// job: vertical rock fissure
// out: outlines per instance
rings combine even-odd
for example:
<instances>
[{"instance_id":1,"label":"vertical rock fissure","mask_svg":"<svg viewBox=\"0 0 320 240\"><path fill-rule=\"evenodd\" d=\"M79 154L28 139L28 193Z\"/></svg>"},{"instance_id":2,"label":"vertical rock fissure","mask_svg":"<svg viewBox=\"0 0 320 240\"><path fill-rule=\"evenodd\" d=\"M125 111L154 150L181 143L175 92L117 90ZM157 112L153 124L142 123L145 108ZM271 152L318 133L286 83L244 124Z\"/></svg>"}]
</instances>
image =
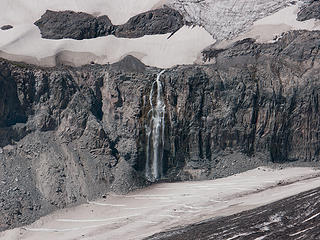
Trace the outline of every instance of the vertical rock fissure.
<instances>
[{"instance_id":1,"label":"vertical rock fissure","mask_svg":"<svg viewBox=\"0 0 320 240\"><path fill-rule=\"evenodd\" d=\"M149 99L151 108L148 114L148 118L150 115L150 120L148 125L146 125L147 146L146 147L146 160L145 175L148 180L153 182L159 179L163 176L163 160L164 144L165 140L164 136L165 126L165 108L163 92L163 88L162 84L160 80L161 75L166 71L164 70L157 74L156 82L153 82L150 92ZM154 91L155 85L157 89L155 98L154 102Z\"/></svg>"}]
</instances>

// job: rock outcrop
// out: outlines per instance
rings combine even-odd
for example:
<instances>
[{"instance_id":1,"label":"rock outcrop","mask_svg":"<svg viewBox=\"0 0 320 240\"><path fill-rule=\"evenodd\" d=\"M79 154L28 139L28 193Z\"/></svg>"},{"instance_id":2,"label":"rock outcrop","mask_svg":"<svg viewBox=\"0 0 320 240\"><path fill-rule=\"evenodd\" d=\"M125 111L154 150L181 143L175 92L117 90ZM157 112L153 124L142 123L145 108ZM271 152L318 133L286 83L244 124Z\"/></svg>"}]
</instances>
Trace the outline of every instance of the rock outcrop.
<instances>
[{"instance_id":1,"label":"rock outcrop","mask_svg":"<svg viewBox=\"0 0 320 240\"><path fill-rule=\"evenodd\" d=\"M237 0L239 1L228 0L168 0L168 6L180 12L186 21L195 25L203 26L217 41L228 39L233 39L250 28L256 20L261 19L276 12L290 4L295 4L295 1L287 0Z\"/></svg>"},{"instance_id":2,"label":"rock outcrop","mask_svg":"<svg viewBox=\"0 0 320 240\"><path fill-rule=\"evenodd\" d=\"M111 68L116 71L133 72L140 73L144 73L146 69L146 66L140 61L134 57L130 55L129 55L127 56L126 56L118 62L115 63L111 65Z\"/></svg>"},{"instance_id":3,"label":"rock outcrop","mask_svg":"<svg viewBox=\"0 0 320 240\"><path fill-rule=\"evenodd\" d=\"M134 57L128 57L116 64L103 66L94 64L77 68L63 67L48 69L0 60L0 179L0 230L28 223L53 210L101 196L111 191L126 192L145 185L146 147L147 136L146 127L149 123L150 93L157 74L162 70L145 66ZM177 66L164 72L160 78L165 106L165 118L163 164L164 178L170 180L209 179L229 175L269 162L319 161L320 139L319 109L320 77L320 31L295 31L285 34L277 43L259 44L250 39L236 43L232 48L213 53L205 52L208 58L215 57L216 63L211 65Z\"/></svg>"},{"instance_id":4,"label":"rock outcrop","mask_svg":"<svg viewBox=\"0 0 320 240\"><path fill-rule=\"evenodd\" d=\"M2 30L8 30L13 28L13 26L11 25L5 25L0 28Z\"/></svg>"},{"instance_id":5,"label":"rock outcrop","mask_svg":"<svg viewBox=\"0 0 320 240\"><path fill-rule=\"evenodd\" d=\"M35 24L40 30L43 38L52 39L58 39L69 38L78 40L95 38L103 36L112 35L123 38L137 38L146 35L173 33L182 27L184 23L182 15L177 11L167 7L157 9L142 13L129 19L128 22L122 25L113 25L107 15L105 16L95 17L89 14L81 12L65 11L55 11L47 10Z\"/></svg>"},{"instance_id":6,"label":"rock outcrop","mask_svg":"<svg viewBox=\"0 0 320 240\"><path fill-rule=\"evenodd\" d=\"M102 119L115 117L111 112L103 112L103 100L112 105L119 106L114 102L107 101L105 97L117 94L116 89L109 85L107 70L106 66L90 66L79 69L42 69L18 63L10 63L1 59L0 64L0 115L1 119L0 134L0 230L32 222L38 217L56 209L102 196L110 191L124 193L145 185L145 181L124 158L123 151L127 151L130 157L129 146L121 152L116 149L122 137L130 134L132 138L135 134L127 131L127 126L123 125L120 136L112 126L105 127ZM111 138L109 131L114 131L119 138ZM125 96L129 101L129 93ZM131 95L135 98L140 96Z\"/></svg>"},{"instance_id":7,"label":"rock outcrop","mask_svg":"<svg viewBox=\"0 0 320 240\"><path fill-rule=\"evenodd\" d=\"M299 21L303 21L313 19L320 19L320 1L316 0L312 0L304 4L300 10L297 15L297 20Z\"/></svg>"},{"instance_id":8,"label":"rock outcrop","mask_svg":"<svg viewBox=\"0 0 320 240\"><path fill-rule=\"evenodd\" d=\"M113 30L113 26L109 18L106 16L95 17L89 14L81 12L65 11L55 11L47 10L38 21L35 22L35 25L39 27L41 34L43 38L52 39L60 39L65 38L78 39L76 40L95 38L101 36L109 35Z\"/></svg>"},{"instance_id":9,"label":"rock outcrop","mask_svg":"<svg viewBox=\"0 0 320 240\"><path fill-rule=\"evenodd\" d=\"M146 35L173 33L180 29L184 25L184 21L182 15L177 11L167 7L164 8L153 10L140 14L129 19L128 22L122 25L116 26L115 37L133 38L137 38Z\"/></svg>"}]
</instances>

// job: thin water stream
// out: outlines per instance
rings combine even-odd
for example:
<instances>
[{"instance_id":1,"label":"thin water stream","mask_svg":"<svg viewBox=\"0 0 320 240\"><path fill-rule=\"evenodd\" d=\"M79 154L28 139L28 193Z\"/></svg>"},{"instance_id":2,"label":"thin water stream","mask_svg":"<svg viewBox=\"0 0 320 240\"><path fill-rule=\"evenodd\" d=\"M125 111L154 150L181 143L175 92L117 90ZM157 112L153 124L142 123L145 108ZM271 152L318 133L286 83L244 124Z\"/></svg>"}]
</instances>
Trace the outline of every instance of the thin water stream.
<instances>
[{"instance_id":1,"label":"thin water stream","mask_svg":"<svg viewBox=\"0 0 320 240\"><path fill-rule=\"evenodd\" d=\"M165 106L163 94L163 88L162 84L160 80L161 75L166 71L164 70L157 74L156 82L153 82L150 93L149 98L151 109L148 115L151 116L149 123L146 127L147 138L146 155L146 178L150 181L155 181L161 178L163 174L163 161L164 141L165 119ZM154 99L154 91L156 85L156 91L155 102Z\"/></svg>"}]
</instances>

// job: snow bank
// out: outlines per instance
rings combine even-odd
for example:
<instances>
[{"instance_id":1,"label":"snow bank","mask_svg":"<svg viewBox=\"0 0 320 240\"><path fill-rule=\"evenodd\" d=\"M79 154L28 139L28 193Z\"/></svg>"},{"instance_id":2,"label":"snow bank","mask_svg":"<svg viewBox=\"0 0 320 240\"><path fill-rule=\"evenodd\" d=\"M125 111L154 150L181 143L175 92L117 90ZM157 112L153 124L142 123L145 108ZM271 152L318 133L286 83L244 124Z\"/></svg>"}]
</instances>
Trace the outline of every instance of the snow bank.
<instances>
[{"instance_id":1,"label":"snow bank","mask_svg":"<svg viewBox=\"0 0 320 240\"><path fill-rule=\"evenodd\" d=\"M116 62L126 55L130 54L135 56L147 65L164 68L168 68L178 64L192 64L196 59L200 51L207 46L213 43L213 39L210 34L200 27L191 28L186 26L181 29L169 39L170 34L146 36L135 39L117 38L113 36L101 37L95 39L77 40L68 39L56 40L41 39L39 29L32 25L25 24L16 27L9 31L4 31L0 32L0 51L0 56L8 59L25 61L29 63L46 66L54 66L56 63L56 56L63 52L65 57L69 59L69 63L76 66L92 62L103 64ZM27 58L23 56L32 57Z\"/></svg>"},{"instance_id":2,"label":"snow bank","mask_svg":"<svg viewBox=\"0 0 320 240\"><path fill-rule=\"evenodd\" d=\"M287 32L291 30L320 30L320 21L313 19L301 22L296 20L299 7L302 2L299 2L299 4L293 5L288 6L269 16L263 18L254 22L253 26L252 26L245 32L234 38L230 40L225 40L221 42L214 47L219 48L225 48L229 46L233 43L239 40L246 38L252 38L257 40L257 42L262 43L272 42L276 40L281 34Z\"/></svg>"},{"instance_id":3,"label":"snow bank","mask_svg":"<svg viewBox=\"0 0 320 240\"><path fill-rule=\"evenodd\" d=\"M283 9L270 16L259 20L255 22L251 30L248 34L255 38L260 42L268 42L273 40L276 36L281 34L284 32L292 30L310 30L308 31L316 30L320 30L320 21L313 19L301 22L296 20L297 16L297 13L299 9L299 4L293 5Z\"/></svg>"}]
</instances>

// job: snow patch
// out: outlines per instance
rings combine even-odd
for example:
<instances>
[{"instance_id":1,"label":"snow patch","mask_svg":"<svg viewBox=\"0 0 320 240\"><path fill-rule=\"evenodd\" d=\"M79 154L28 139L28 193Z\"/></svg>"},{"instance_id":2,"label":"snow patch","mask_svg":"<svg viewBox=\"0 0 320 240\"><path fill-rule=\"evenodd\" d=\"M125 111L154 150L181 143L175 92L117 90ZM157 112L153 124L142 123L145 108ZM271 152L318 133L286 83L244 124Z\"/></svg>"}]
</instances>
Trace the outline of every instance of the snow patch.
<instances>
[{"instance_id":1,"label":"snow patch","mask_svg":"<svg viewBox=\"0 0 320 240\"><path fill-rule=\"evenodd\" d=\"M271 15L258 20L254 22L252 26L245 32L234 38L229 40L224 40L214 46L217 48L226 48L231 45L237 41L247 38L251 38L256 39L258 43L269 43L277 41L283 33L293 30L310 30L308 31L316 30L320 30L320 21L313 19L301 22L296 20L298 11L301 3L300 1L298 4L286 7Z\"/></svg>"},{"instance_id":2,"label":"snow patch","mask_svg":"<svg viewBox=\"0 0 320 240\"><path fill-rule=\"evenodd\" d=\"M141 239L163 230L202 221L212 217L231 215L235 213L254 208L318 187L320 183L320 177L316 177L320 171L309 168L289 168L281 170L274 170L266 168L262 172L260 168L225 178L210 181L194 182L163 183L123 196L110 194L107 199L100 199L99 201L59 211L42 218L21 231L20 228L0 233L0 240L15 239L27 240L46 239L50 240L57 239L81 239L83 235L99 240L110 239ZM262 230L267 231L268 224L280 222L282 213L271 216L268 222L260 226ZM284 185L276 185L280 180L292 184ZM234 235L231 239L247 235L249 233L238 233L243 235ZM252 191L239 190L252 185ZM212 190L208 191L205 186L211 186ZM165 199L158 199L162 197L169 198L170 202ZM228 186L233 184L234 188L228 188ZM113 207L122 205L127 207ZM138 200L137 197L144 197Z\"/></svg>"},{"instance_id":3,"label":"snow patch","mask_svg":"<svg viewBox=\"0 0 320 240\"><path fill-rule=\"evenodd\" d=\"M69 63L69 65L79 66L93 62L100 64L115 63L125 56L131 54L139 58L144 64L162 68L168 68L178 64L192 64L197 58L202 49L213 43L214 41L210 34L200 27L196 27L192 28L185 26L178 31L169 39L170 33L161 35L150 35L135 39L119 38L112 36L100 37L95 39L75 40L71 39L51 40L41 38L39 29L34 25L29 23L18 26L9 32L0 32L0 56L11 60L22 61L33 64L45 66L55 66L57 59L64 63Z\"/></svg>"}]
</instances>

